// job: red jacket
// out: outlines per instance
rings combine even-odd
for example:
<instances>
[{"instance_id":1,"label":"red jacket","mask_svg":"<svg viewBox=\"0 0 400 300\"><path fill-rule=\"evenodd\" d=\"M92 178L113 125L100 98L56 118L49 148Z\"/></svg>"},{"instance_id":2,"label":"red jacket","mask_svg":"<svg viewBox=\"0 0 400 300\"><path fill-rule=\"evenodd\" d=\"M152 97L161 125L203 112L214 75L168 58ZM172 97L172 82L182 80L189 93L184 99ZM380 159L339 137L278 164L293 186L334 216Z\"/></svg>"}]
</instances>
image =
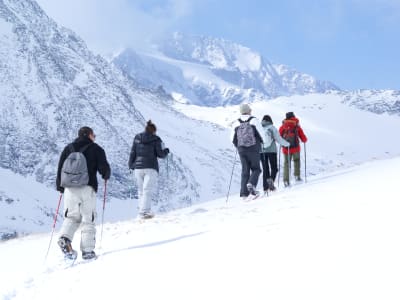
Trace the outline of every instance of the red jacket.
<instances>
[{"instance_id":1,"label":"red jacket","mask_svg":"<svg viewBox=\"0 0 400 300\"><path fill-rule=\"evenodd\" d=\"M282 137L284 129L284 125L290 124L289 125L294 127L297 126L298 138L304 143L308 142L307 141L307 138L299 124L299 120L295 117L292 117L292 118L284 120L282 125L279 129L279 132ZM290 148L290 154L292 154L300 152L300 144L299 142L297 147ZM284 147L282 147L282 152L287 155L288 153L288 148Z\"/></svg>"}]
</instances>

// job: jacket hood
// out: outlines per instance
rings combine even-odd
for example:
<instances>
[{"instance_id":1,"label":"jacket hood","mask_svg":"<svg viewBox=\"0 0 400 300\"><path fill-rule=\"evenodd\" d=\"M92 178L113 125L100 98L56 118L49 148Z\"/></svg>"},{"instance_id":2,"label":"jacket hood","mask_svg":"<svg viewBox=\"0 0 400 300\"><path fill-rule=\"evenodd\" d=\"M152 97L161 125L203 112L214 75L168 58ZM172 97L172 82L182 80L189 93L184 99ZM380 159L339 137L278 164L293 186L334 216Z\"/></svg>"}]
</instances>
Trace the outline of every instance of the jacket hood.
<instances>
[{"instance_id":1,"label":"jacket hood","mask_svg":"<svg viewBox=\"0 0 400 300\"><path fill-rule=\"evenodd\" d=\"M151 143L159 139L159 137L157 135L148 133L147 132L143 132L138 136L140 143L146 144Z\"/></svg>"},{"instance_id":2,"label":"jacket hood","mask_svg":"<svg viewBox=\"0 0 400 300\"><path fill-rule=\"evenodd\" d=\"M90 144L94 142L87 137L79 137L75 139L73 143L74 148L79 148L74 150L77 151L81 148L88 144Z\"/></svg>"},{"instance_id":3,"label":"jacket hood","mask_svg":"<svg viewBox=\"0 0 400 300\"><path fill-rule=\"evenodd\" d=\"M299 119L295 117L291 117L291 118L283 120L283 123L287 122L294 123L297 125L298 123L299 125Z\"/></svg>"},{"instance_id":4,"label":"jacket hood","mask_svg":"<svg viewBox=\"0 0 400 300\"><path fill-rule=\"evenodd\" d=\"M263 127L266 127L272 125L272 123L268 121L262 120L261 123Z\"/></svg>"}]
</instances>

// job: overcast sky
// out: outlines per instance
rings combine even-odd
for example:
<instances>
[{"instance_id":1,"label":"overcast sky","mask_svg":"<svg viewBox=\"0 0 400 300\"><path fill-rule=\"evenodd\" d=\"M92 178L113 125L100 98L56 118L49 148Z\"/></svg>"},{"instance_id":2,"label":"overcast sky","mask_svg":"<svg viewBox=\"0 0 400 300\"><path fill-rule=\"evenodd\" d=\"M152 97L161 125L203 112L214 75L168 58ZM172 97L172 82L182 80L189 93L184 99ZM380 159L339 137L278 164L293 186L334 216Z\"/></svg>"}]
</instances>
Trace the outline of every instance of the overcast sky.
<instances>
[{"instance_id":1,"label":"overcast sky","mask_svg":"<svg viewBox=\"0 0 400 300\"><path fill-rule=\"evenodd\" d=\"M146 49L149 40L169 32L180 31L189 34L206 35L228 39L254 49L271 62L285 64L321 79L332 81L343 89L371 88L376 89L400 89L400 58L400 0L281 0L277 1L255 0L37 0L44 10L61 25L71 28L84 38L91 49L98 53L107 54L127 45L140 50Z\"/></svg>"}]
</instances>

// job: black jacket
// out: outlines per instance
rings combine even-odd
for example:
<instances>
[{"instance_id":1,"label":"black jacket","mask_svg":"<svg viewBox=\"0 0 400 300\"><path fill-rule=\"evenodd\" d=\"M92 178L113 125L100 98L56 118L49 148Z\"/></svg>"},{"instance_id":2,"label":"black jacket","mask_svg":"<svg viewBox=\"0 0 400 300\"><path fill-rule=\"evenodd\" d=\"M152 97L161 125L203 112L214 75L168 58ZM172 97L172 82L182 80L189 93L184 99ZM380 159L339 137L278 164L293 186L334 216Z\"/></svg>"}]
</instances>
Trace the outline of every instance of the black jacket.
<instances>
[{"instance_id":1,"label":"black jacket","mask_svg":"<svg viewBox=\"0 0 400 300\"><path fill-rule=\"evenodd\" d=\"M104 151L100 146L93 142L87 137L77 138L72 144L75 150L78 151L87 144L91 144L83 153L87 161L88 172L89 176L89 181L88 185L93 187L96 192L98 188L98 183L96 173L99 172L104 180L108 180L110 177L111 170ZM64 149L59 160L57 176L56 182L57 190L62 193L64 192L64 188L60 186L61 178L61 172L63 164L66 159L71 152L68 144Z\"/></svg>"},{"instance_id":2,"label":"black jacket","mask_svg":"<svg viewBox=\"0 0 400 300\"><path fill-rule=\"evenodd\" d=\"M131 150L129 161L128 165L130 169L140 169L151 168L159 171L158 161L157 158L164 158L168 155L169 151L167 148L165 149L162 148L162 142L161 138L154 134L143 132L135 136Z\"/></svg>"}]
</instances>

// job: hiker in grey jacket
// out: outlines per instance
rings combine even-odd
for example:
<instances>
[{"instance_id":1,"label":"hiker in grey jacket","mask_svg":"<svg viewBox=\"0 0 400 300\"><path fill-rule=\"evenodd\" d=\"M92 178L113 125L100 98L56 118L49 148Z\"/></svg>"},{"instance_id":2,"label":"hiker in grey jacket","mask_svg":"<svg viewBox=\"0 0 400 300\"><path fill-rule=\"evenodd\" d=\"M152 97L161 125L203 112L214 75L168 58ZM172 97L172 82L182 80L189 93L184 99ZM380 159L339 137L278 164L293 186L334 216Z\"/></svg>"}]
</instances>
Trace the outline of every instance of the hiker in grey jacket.
<instances>
[{"instance_id":1,"label":"hiker in grey jacket","mask_svg":"<svg viewBox=\"0 0 400 300\"><path fill-rule=\"evenodd\" d=\"M289 147L290 143L283 139L280 135L277 129L273 124L272 118L268 115L265 115L262 120L261 124L263 128L262 134L264 142L261 149L261 161L263 169L263 186L265 194L269 190L273 191L276 189L274 184L278 170L277 163L277 149L276 142L277 142L284 147Z\"/></svg>"},{"instance_id":2,"label":"hiker in grey jacket","mask_svg":"<svg viewBox=\"0 0 400 300\"><path fill-rule=\"evenodd\" d=\"M256 196L259 194L256 188L261 171L260 164L260 151L263 140L261 133L262 129L261 125L257 118L251 115L251 107L247 104L243 104L239 106L241 115L233 125L232 127L231 140L237 149L240 159L242 167L240 197L245 198L250 194ZM249 144L243 143L241 136L241 132L240 128L247 122L252 128L250 140Z\"/></svg>"},{"instance_id":3,"label":"hiker in grey jacket","mask_svg":"<svg viewBox=\"0 0 400 300\"><path fill-rule=\"evenodd\" d=\"M158 162L158 158L165 158L169 153L169 149L164 147L161 138L156 135L156 126L149 120L146 126L145 131L135 136L132 146L128 164L130 169L134 170L136 182L138 186L139 202L139 217L146 219L151 218L155 215L151 211L151 203L157 191L158 181L157 183L159 169Z\"/></svg>"}]
</instances>

